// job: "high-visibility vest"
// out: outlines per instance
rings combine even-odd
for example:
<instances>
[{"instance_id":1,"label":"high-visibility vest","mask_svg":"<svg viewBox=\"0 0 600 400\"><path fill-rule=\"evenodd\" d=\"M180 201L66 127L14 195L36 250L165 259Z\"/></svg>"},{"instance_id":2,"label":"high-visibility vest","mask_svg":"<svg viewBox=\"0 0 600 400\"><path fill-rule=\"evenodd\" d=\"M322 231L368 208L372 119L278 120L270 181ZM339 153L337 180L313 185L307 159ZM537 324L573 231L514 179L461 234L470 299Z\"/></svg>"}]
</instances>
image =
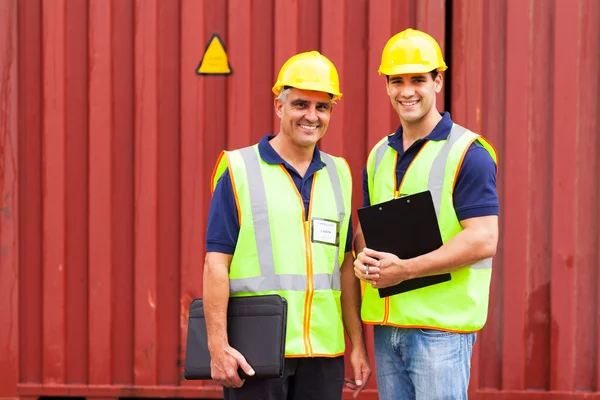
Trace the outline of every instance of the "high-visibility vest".
<instances>
[{"instance_id":1,"label":"high-visibility vest","mask_svg":"<svg viewBox=\"0 0 600 400\"><path fill-rule=\"evenodd\" d=\"M371 285L366 284L361 311L363 322L370 324L379 324L402 327L418 327L460 332L472 332L482 328L487 318L489 291L492 269L492 259L488 258L451 273L451 281L433 285L382 299ZM453 206L453 193L456 178L464 156L471 144L476 141L486 149L497 164L496 153L492 145L482 137L454 123L447 140L428 140L408 168L399 188L396 181L396 168L398 153L388 145L388 136L381 140L372 150L367 162L368 186L371 205L402 196L430 190L432 195L442 239L445 243L463 230Z\"/></svg>"},{"instance_id":2,"label":"high-visibility vest","mask_svg":"<svg viewBox=\"0 0 600 400\"><path fill-rule=\"evenodd\" d=\"M344 159L321 152L321 159L327 165L314 174L307 221L305 217L304 203L290 175L282 165L265 163L259 155L258 145L234 151L223 152L216 165L212 180L213 190L225 167L229 169L239 216L240 230L229 273L231 296L278 294L287 300L288 310L285 357L335 357L344 354L345 346L340 299L341 291L340 267L343 262L350 215L352 186L350 170ZM315 219L337 224L337 240L332 244L314 242L311 230Z\"/></svg>"}]
</instances>

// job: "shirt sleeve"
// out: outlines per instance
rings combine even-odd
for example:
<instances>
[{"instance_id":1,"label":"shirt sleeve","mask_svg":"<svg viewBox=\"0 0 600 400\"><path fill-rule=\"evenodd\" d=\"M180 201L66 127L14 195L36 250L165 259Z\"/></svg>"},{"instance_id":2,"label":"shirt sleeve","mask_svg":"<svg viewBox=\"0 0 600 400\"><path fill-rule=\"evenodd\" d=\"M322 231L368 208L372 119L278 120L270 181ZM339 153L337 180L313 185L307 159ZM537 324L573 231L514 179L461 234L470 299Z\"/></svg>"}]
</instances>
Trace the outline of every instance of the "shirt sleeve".
<instances>
[{"instance_id":1,"label":"shirt sleeve","mask_svg":"<svg viewBox=\"0 0 600 400\"><path fill-rule=\"evenodd\" d=\"M496 178L497 166L493 159L487 150L479 144L475 143L467 150L457 177L453 197L455 209L459 220L465 219L499 214L499 205L496 187Z\"/></svg>"},{"instance_id":2,"label":"shirt sleeve","mask_svg":"<svg viewBox=\"0 0 600 400\"><path fill-rule=\"evenodd\" d=\"M363 170L363 186L362 184L363 190L363 207L367 207L370 206L369 188L368 185L368 177L366 165L365 166Z\"/></svg>"},{"instance_id":3,"label":"shirt sleeve","mask_svg":"<svg viewBox=\"0 0 600 400\"><path fill-rule=\"evenodd\" d=\"M216 252L233 255L238 238L240 228L239 224L237 207L235 201L231 180L228 169L226 169L218 181L213 194L209 211L206 236L206 252Z\"/></svg>"}]
</instances>

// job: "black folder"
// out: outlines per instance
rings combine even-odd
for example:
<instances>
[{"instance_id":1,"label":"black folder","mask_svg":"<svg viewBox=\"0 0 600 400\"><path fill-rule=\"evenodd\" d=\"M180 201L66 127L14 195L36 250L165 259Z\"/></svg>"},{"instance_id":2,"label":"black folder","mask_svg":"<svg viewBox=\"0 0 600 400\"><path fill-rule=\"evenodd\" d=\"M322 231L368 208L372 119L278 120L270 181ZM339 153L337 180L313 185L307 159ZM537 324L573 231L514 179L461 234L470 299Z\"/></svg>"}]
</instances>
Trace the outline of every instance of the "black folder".
<instances>
[{"instance_id":1,"label":"black folder","mask_svg":"<svg viewBox=\"0 0 600 400\"><path fill-rule=\"evenodd\" d=\"M443 245L432 198L430 191L425 191L358 209L358 215L367 247L373 250L395 254L401 259L407 259L419 256L435 250ZM378 290L381 298L448 281L452 278L449 273L420 277L404 281L397 285Z\"/></svg>"},{"instance_id":2,"label":"black folder","mask_svg":"<svg viewBox=\"0 0 600 400\"><path fill-rule=\"evenodd\" d=\"M286 322L287 314L287 303L284 297L275 294L261 296L233 297L229 299L227 315L227 328L229 344L243 355L254 370L256 378L270 378L283 376L285 355ZM185 363L184 364L184 377L188 380L211 380L210 361L210 355L207 342L207 334L203 303L202 299L194 299L190 305ZM248 378L240 368L238 372L242 379Z\"/></svg>"}]
</instances>

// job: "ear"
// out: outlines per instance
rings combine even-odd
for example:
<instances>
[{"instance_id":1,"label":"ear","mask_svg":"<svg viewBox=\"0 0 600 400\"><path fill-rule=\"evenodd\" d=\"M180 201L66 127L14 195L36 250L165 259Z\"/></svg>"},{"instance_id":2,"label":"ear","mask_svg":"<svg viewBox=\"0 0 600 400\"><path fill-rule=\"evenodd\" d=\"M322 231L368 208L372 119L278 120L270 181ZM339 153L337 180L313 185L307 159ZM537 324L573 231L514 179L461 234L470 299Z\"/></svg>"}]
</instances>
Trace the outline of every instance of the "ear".
<instances>
[{"instance_id":1,"label":"ear","mask_svg":"<svg viewBox=\"0 0 600 400\"><path fill-rule=\"evenodd\" d=\"M386 90L389 97L390 95L390 88L389 77L386 81Z\"/></svg>"},{"instance_id":2,"label":"ear","mask_svg":"<svg viewBox=\"0 0 600 400\"><path fill-rule=\"evenodd\" d=\"M440 93L441 89L442 91L443 83L443 78L442 73L438 73L438 74L434 81L435 85L435 89L436 93Z\"/></svg>"},{"instance_id":3,"label":"ear","mask_svg":"<svg viewBox=\"0 0 600 400\"><path fill-rule=\"evenodd\" d=\"M276 113L279 118L282 118L283 113L283 109L284 105L282 101L277 96L274 100L274 108Z\"/></svg>"}]
</instances>

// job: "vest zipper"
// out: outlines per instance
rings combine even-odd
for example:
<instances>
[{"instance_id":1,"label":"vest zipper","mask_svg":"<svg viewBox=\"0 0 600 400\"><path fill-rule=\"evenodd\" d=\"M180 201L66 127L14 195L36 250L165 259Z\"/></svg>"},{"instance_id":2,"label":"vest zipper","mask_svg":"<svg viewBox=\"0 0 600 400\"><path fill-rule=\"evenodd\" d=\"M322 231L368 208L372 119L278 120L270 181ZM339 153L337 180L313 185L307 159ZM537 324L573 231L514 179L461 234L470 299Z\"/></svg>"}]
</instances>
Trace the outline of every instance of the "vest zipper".
<instances>
[{"instance_id":1,"label":"vest zipper","mask_svg":"<svg viewBox=\"0 0 600 400\"><path fill-rule=\"evenodd\" d=\"M306 247L307 275L307 290L305 302L304 336L305 346L309 357L312 357L312 346L310 340L310 326L312 303L314 292L312 261L312 251L310 241L310 221L304 221L304 231Z\"/></svg>"},{"instance_id":2,"label":"vest zipper","mask_svg":"<svg viewBox=\"0 0 600 400\"><path fill-rule=\"evenodd\" d=\"M284 166L281 163L280 166L287 175L293 188L296 190L301 207L302 213L301 217L303 222L305 246L306 264L306 274L307 284L304 308L303 338L308 358L313 356L312 347L310 339L310 325L312 302L314 295L313 268L312 267L312 250L310 236L310 219L312 211L312 197L317 177L317 173L314 174L311 190L308 214L308 218L305 217L306 212L302 197L295 184L291 176Z\"/></svg>"},{"instance_id":3,"label":"vest zipper","mask_svg":"<svg viewBox=\"0 0 600 400\"><path fill-rule=\"evenodd\" d=\"M386 297L384 300L384 318L382 324L382 325L386 325L388 321L389 315L390 302L389 297Z\"/></svg>"},{"instance_id":4,"label":"vest zipper","mask_svg":"<svg viewBox=\"0 0 600 400\"><path fill-rule=\"evenodd\" d=\"M404 182L404 179L408 173L411 166L425 146L428 141L425 142L407 168L402 180L399 185L397 183L396 172L399 159L399 155L400 154L396 153L396 158L393 171L394 185L394 192L393 194L394 198L399 198L401 195L401 189ZM388 322L390 311L390 297L386 297L384 303L384 316L382 324L383 325L387 324ZM398 188L396 191L396 187Z\"/></svg>"},{"instance_id":5,"label":"vest zipper","mask_svg":"<svg viewBox=\"0 0 600 400\"><path fill-rule=\"evenodd\" d=\"M399 156L396 152L396 157L394 165L393 173L393 177L394 187L393 197L396 198L400 197L400 188L403 182L401 182L399 187L397 184L396 173ZM383 318L382 325L387 325L389 317L390 299L389 297L384 297L384 313ZM396 191L396 186L398 189Z\"/></svg>"}]
</instances>

